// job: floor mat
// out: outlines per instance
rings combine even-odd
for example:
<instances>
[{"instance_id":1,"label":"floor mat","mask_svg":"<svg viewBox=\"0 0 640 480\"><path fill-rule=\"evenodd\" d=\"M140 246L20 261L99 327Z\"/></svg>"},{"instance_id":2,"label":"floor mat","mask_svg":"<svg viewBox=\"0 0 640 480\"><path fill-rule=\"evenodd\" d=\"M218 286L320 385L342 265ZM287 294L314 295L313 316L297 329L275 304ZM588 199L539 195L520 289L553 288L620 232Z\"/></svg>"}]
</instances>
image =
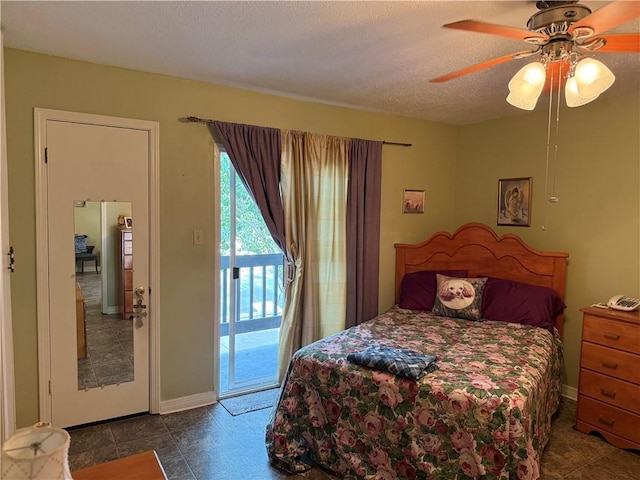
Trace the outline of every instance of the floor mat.
<instances>
[{"instance_id":1,"label":"floor mat","mask_svg":"<svg viewBox=\"0 0 640 480\"><path fill-rule=\"evenodd\" d=\"M278 401L280 390L279 388L276 388L263 391L220 400L220 404L233 416L237 416L246 413L271 407Z\"/></svg>"}]
</instances>

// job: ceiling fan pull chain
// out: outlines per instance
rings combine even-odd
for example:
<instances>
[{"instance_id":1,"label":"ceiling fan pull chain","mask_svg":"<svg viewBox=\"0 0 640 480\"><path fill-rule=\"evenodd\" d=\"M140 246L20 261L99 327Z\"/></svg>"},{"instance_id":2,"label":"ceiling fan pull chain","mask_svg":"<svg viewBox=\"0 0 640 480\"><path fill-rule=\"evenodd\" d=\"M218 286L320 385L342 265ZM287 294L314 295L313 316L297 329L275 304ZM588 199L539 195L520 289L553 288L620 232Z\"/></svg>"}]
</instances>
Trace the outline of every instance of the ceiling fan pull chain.
<instances>
[{"instance_id":1,"label":"ceiling fan pull chain","mask_svg":"<svg viewBox=\"0 0 640 480\"><path fill-rule=\"evenodd\" d=\"M546 162L545 171L545 190L544 194L546 200L548 197L549 168L550 153L551 133L551 129L553 105L553 84L554 80L553 69L549 69L551 70L549 102L547 130ZM543 217L543 222L541 228L544 231L546 231L546 222L548 209L548 205L545 204L544 212Z\"/></svg>"},{"instance_id":2,"label":"ceiling fan pull chain","mask_svg":"<svg viewBox=\"0 0 640 480\"><path fill-rule=\"evenodd\" d=\"M556 98L556 125L555 142L553 166L553 173L551 195L547 200L552 203L557 203L559 200L555 193L558 163L558 149L560 113L561 96L562 96L561 90L563 74L562 73L562 68L565 63L564 59L560 64L558 79L558 92Z\"/></svg>"}]
</instances>

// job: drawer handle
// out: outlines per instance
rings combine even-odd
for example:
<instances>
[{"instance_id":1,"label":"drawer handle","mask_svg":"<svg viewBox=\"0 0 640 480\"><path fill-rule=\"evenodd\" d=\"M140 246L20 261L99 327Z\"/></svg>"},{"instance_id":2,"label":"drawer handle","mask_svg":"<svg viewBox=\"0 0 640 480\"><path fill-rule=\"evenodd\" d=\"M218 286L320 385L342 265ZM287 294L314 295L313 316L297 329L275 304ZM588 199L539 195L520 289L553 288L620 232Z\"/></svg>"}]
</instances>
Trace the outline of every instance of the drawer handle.
<instances>
[{"instance_id":1,"label":"drawer handle","mask_svg":"<svg viewBox=\"0 0 640 480\"><path fill-rule=\"evenodd\" d=\"M616 369L618 365L617 363L609 361L602 361L602 365L607 368L614 369Z\"/></svg>"},{"instance_id":2,"label":"drawer handle","mask_svg":"<svg viewBox=\"0 0 640 480\"><path fill-rule=\"evenodd\" d=\"M621 335L606 333L605 332L604 336L606 339L615 340L619 340L620 336Z\"/></svg>"},{"instance_id":3,"label":"drawer handle","mask_svg":"<svg viewBox=\"0 0 640 480\"><path fill-rule=\"evenodd\" d=\"M614 419L607 419L601 416L599 416L599 421L604 424L611 427L612 426L614 425L615 421Z\"/></svg>"},{"instance_id":4,"label":"drawer handle","mask_svg":"<svg viewBox=\"0 0 640 480\"><path fill-rule=\"evenodd\" d=\"M616 394L616 392L614 391L609 391L602 388L600 390L601 394L607 397L614 398L615 398Z\"/></svg>"}]
</instances>

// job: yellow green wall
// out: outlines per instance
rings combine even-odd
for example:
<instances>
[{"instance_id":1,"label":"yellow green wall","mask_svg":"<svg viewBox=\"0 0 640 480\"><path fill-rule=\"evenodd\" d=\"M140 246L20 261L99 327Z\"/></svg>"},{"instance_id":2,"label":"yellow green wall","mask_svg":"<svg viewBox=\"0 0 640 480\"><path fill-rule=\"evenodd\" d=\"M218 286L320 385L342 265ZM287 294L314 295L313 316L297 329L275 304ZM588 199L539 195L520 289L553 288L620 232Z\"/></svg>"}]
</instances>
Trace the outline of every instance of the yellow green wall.
<instances>
[{"instance_id":1,"label":"yellow green wall","mask_svg":"<svg viewBox=\"0 0 640 480\"><path fill-rule=\"evenodd\" d=\"M192 81L5 49L5 74L10 220L10 239L16 250L17 271L12 277L12 296L18 427L38 421L38 395L35 232L35 200L33 108L38 107L158 121L160 125L161 305L161 400L170 400L213 390L214 325L212 308L216 274L213 270L213 143L205 125L183 123L179 119L191 115L228 121L335 135L412 143L413 147L384 146L383 159L380 308L385 309L393 304L394 242L418 242L436 230L449 230L452 224L454 175L450 166L456 163L457 128L446 125L282 98ZM403 188L427 190L426 214L422 215L401 215L401 201ZM204 228L206 247L192 245L193 228Z\"/></svg>"},{"instance_id":2,"label":"yellow green wall","mask_svg":"<svg viewBox=\"0 0 640 480\"><path fill-rule=\"evenodd\" d=\"M533 177L532 223L530 228L496 227L498 233L514 232L538 249L564 251L570 253L567 283L564 338L566 373L565 384L577 388L582 320L581 308L621 293L636 297L640 296L640 104L639 91L629 97L610 98L606 93L594 102L579 108L561 108L557 143L552 137L549 170L548 197L552 191L555 164L555 193L559 203L548 203L545 196L545 182L547 138L547 114L542 112L477 124L460 128L458 159L456 171L454 221L456 225L472 220L496 225L497 188L498 178ZM554 162L556 143L558 147L557 162ZM554 115L552 131L556 128Z\"/></svg>"},{"instance_id":3,"label":"yellow green wall","mask_svg":"<svg viewBox=\"0 0 640 480\"><path fill-rule=\"evenodd\" d=\"M101 236L101 210L99 202L88 202L82 207L74 207L74 218L75 234L87 235L86 241L86 245L90 245L94 246L94 253L98 253L100 249Z\"/></svg>"},{"instance_id":4,"label":"yellow green wall","mask_svg":"<svg viewBox=\"0 0 640 480\"><path fill-rule=\"evenodd\" d=\"M5 49L5 73L10 221L10 235L19 267L12 277L12 295L18 427L38 420L37 340L35 278L35 197L33 139L33 107L39 107L151 120L160 122L161 298L161 399L168 400L213 390L213 297L216 275L213 271L213 143L205 126L178 121L187 115L335 135L413 143L411 148L384 146L383 154L381 230L380 311L393 304L394 242L419 242L438 230L451 230L468 221L480 221L496 227L497 178L533 177L532 227L528 228L495 227L498 233L515 232L536 248L570 252L565 333L567 386L577 387L581 307L619 293L640 295L639 98L617 99L605 95L591 105L561 112L556 192L561 202L551 205L544 201L547 117L544 112L459 127L282 98L203 83ZM426 189L425 215L401 215L401 196L404 189ZM192 229L204 228L206 247L192 246Z\"/></svg>"}]
</instances>

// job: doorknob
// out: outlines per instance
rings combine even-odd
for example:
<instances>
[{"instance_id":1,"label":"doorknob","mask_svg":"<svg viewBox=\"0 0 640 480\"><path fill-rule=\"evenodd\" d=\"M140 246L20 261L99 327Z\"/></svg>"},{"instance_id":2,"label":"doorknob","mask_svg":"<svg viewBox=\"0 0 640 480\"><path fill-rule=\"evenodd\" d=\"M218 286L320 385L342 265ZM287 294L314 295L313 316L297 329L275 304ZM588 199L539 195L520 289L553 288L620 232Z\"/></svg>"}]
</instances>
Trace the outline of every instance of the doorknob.
<instances>
[{"instance_id":1,"label":"doorknob","mask_svg":"<svg viewBox=\"0 0 640 480\"><path fill-rule=\"evenodd\" d=\"M147 315L146 309L146 305L143 305L145 288L141 286L135 288L134 293L136 300L133 308L134 310L135 327L140 329L143 325L143 320Z\"/></svg>"}]
</instances>

